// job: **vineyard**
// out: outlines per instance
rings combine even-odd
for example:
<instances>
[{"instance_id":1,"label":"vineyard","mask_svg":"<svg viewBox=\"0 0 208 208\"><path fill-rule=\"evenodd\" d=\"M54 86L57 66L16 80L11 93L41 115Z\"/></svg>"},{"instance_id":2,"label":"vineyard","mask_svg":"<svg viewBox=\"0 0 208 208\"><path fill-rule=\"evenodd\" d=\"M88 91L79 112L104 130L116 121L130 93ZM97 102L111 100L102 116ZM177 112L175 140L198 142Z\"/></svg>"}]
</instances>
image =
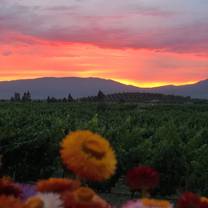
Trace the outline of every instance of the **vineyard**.
<instances>
[{"instance_id":1,"label":"vineyard","mask_svg":"<svg viewBox=\"0 0 208 208\"><path fill-rule=\"evenodd\" d=\"M201 105L183 104L179 105L129 104L84 103L48 103L42 102L20 103L11 102L13 103L0 103L0 152L2 159L1 175L7 175L20 182L32 182L36 180L51 177L61 177L67 174L59 158L59 152L60 142L66 134L72 131L83 129L87 129L100 134L109 140L116 152L118 163L117 170L115 176L105 183L99 184L89 184L101 192L110 192L121 178L126 175L127 170L139 164L153 167L160 172L161 178L159 189L155 190L155 194L164 195L170 195L187 190L208 195L208 105Z\"/></svg>"}]
</instances>

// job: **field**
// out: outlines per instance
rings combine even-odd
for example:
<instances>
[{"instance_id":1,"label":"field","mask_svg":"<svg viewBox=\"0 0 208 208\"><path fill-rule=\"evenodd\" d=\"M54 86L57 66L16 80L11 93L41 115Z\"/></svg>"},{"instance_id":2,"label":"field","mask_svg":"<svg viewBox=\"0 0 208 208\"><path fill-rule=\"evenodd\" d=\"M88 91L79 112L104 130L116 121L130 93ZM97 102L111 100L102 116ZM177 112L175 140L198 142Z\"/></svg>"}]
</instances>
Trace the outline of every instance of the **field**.
<instances>
[{"instance_id":1,"label":"field","mask_svg":"<svg viewBox=\"0 0 208 208\"><path fill-rule=\"evenodd\" d=\"M108 192L115 191L116 187L124 187L116 189L122 194L126 192L125 188L123 179L128 169L138 164L149 165L157 169L161 175L160 187L155 191L155 195L162 195L169 196L185 190L188 190L208 195L208 105L193 104L179 105L125 104L85 103L46 103L42 102L22 103L2 103L0 105L0 152L3 156L1 172L1 175L8 175L20 182L32 182L40 178L57 177L67 176L67 174L59 158L59 145L64 136L72 131L80 129L88 129L99 133L108 139L115 149L119 163L116 174L112 179L103 184L90 184L95 188L101 192Z\"/></svg>"}]
</instances>

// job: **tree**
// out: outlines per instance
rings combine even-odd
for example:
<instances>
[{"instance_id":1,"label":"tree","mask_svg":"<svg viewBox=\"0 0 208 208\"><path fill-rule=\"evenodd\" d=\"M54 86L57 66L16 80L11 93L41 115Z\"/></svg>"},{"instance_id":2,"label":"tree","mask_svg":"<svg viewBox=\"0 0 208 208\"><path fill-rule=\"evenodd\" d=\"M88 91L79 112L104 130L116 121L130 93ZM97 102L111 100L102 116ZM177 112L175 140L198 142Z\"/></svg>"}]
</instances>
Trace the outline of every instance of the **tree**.
<instances>
[{"instance_id":1,"label":"tree","mask_svg":"<svg viewBox=\"0 0 208 208\"><path fill-rule=\"evenodd\" d=\"M27 98L29 102L30 101L32 100L31 95L31 94L28 90L27 94Z\"/></svg>"},{"instance_id":2,"label":"tree","mask_svg":"<svg viewBox=\"0 0 208 208\"><path fill-rule=\"evenodd\" d=\"M49 103L51 99L49 95L47 98L47 102Z\"/></svg>"},{"instance_id":3,"label":"tree","mask_svg":"<svg viewBox=\"0 0 208 208\"><path fill-rule=\"evenodd\" d=\"M17 102L21 101L21 97L20 93L15 92L13 97L11 97L11 101L16 101Z\"/></svg>"},{"instance_id":4,"label":"tree","mask_svg":"<svg viewBox=\"0 0 208 208\"><path fill-rule=\"evenodd\" d=\"M50 102L57 102L58 101L55 97L51 97L50 100Z\"/></svg>"},{"instance_id":5,"label":"tree","mask_svg":"<svg viewBox=\"0 0 208 208\"><path fill-rule=\"evenodd\" d=\"M25 102L31 101L31 93L28 91L24 93L22 97L22 101Z\"/></svg>"},{"instance_id":6,"label":"tree","mask_svg":"<svg viewBox=\"0 0 208 208\"><path fill-rule=\"evenodd\" d=\"M103 101L105 97L105 94L100 90L99 89L97 96L98 101Z\"/></svg>"},{"instance_id":7,"label":"tree","mask_svg":"<svg viewBox=\"0 0 208 208\"><path fill-rule=\"evenodd\" d=\"M14 97L15 102L16 101L20 101L21 100L21 96L20 93L15 92Z\"/></svg>"},{"instance_id":8,"label":"tree","mask_svg":"<svg viewBox=\"0 0 208 208\"><path fill-rule=\"evenodd\" d=\"M74 100L70 93L69 92L68 98L68 102L72 102Z\"/></svg>"}]
</instances>

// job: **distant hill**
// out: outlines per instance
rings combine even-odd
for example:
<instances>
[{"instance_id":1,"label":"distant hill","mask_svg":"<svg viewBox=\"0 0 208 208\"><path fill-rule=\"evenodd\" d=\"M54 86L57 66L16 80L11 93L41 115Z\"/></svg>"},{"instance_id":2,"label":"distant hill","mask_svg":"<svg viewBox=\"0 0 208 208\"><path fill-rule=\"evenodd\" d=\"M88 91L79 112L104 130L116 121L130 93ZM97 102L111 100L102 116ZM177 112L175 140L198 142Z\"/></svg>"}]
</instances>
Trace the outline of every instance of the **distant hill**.
<instances>
[{"instance_id":1,"label":"distant hill","mask_svg":"<svg viewBox=\"0 0 208 208\"><path fill-rule=\"evenodd\" d=\"M59 98L67 97L69 93L75 98L85 97L90 96L95 96L99 89L106 94L110 94L122 92L144 92L157 93L178 95L185 96L190 96L193 98L197 98L208 99L208 79L191 85L177 86L166 86L154 88L139 88L134 86L122 84L116 81L97 78L80 78L76 77L56 78L50 78L44 78L32 79L24 80L8 81L4 81L0 82L0 99L10 99L14 92L18 92L22 94L28 90L31 92L33 99L46 99L47 96Z\"/></svg>"},{"instance_id":2,"label":"distant hill","mask_svg":"<svg viewBox=\"0 0 208 208\"><path fill-rule=\"evenodd\" d=\"M84 78L70 77L68 78L40 78L36 79L20 80L4 82L0 82L0 99L8 99L15 93L13 92L18 92L22 94L28 90L31 92L33 99L46 99L47 96L59 98L67 97L69 93L75 98L88 96L92 96L97 94L98 90L102 90L106 94L112 93L123 92L136 92L141 89L136 87L132 86L125 85L115 81L97 78Z\"/></svg>"},{"instance_id":3,"label":"distant hill","mask_svg":"<svg viewBox=\"0 0 208 208\"><path fill-rule=\"evenodd\" d=\"M147 91L156 93L169 94L174 95L189 96L193 98L208 99L208 79L207 79L194 84L179 86L170 85L168 86L158 87L147 90Z\"/></svg>"}]
</instances>

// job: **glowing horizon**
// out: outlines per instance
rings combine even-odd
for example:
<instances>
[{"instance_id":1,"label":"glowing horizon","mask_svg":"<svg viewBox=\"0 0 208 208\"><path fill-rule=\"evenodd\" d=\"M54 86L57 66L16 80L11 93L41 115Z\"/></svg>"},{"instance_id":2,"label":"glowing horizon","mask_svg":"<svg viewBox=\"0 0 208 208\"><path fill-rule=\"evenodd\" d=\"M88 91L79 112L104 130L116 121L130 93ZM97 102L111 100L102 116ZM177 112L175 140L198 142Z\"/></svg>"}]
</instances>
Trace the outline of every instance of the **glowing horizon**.
<instances>
[{"instance_id":1,"label":"glowing horizon","mask_svg":"<svg viewBox=\"0 0 208 208\"><path fill-rule=\"evenodd\" d=\"M89 77L79 76L81 77L73 76L69 76L65 77L61 76L57 76L51 77L52 76L41 77L36 76L32 77L23 77L20 79L16 79L16 77L5 77L4 79L0 79L0 82L6 81L7 82L21 80L26 80L44 78L73 78L71 77L78 78L98 78L103 79L110 80L118 82L122 84L129 85L141 88L149 88L160 87L170 85L179 86L193 84L203 80L197 80L189 82L179 83L167 83L163 82L151 83L143 82L145 83L138 83L134 81L129 80L113 79L98 77L91 76Z\"/></svg>"}]
</instances>

